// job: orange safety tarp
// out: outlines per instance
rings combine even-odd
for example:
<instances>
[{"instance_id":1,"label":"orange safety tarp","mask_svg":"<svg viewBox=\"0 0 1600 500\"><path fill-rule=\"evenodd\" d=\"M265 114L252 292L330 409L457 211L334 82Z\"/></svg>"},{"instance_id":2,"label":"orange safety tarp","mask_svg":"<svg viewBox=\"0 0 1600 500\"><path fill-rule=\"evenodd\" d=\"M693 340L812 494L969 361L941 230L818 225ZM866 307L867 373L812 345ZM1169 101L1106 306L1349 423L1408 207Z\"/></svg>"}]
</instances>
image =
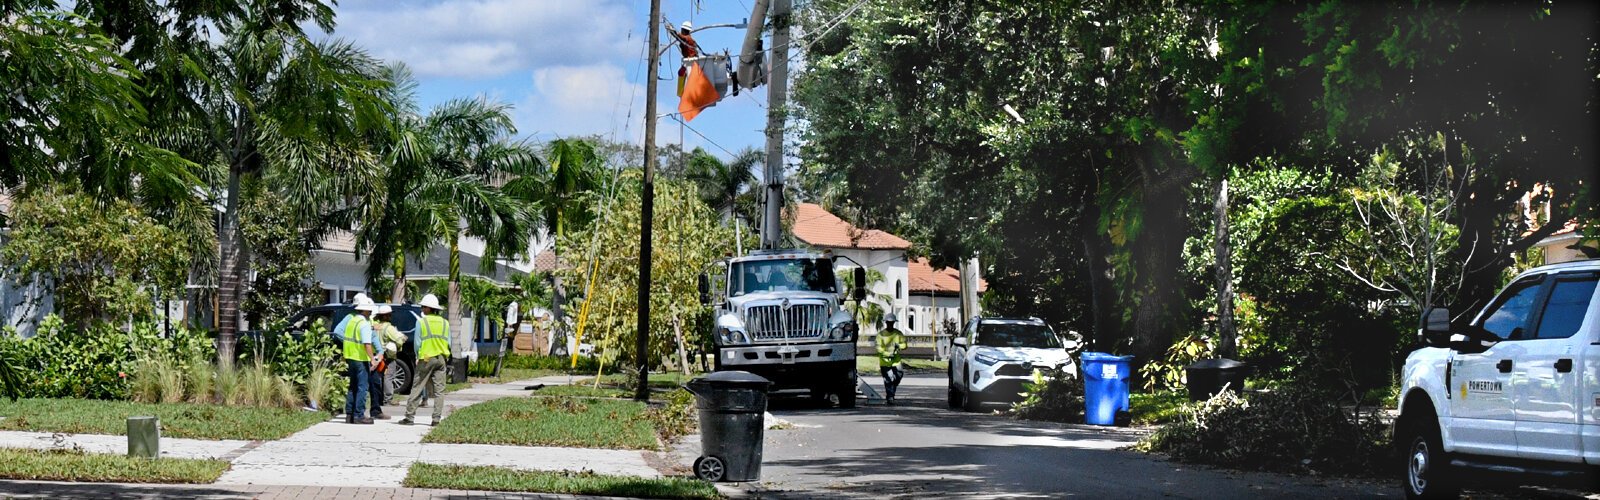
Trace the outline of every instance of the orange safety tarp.
<instances>
[{"instance_id":1,"label":"orange safety tarp","mask_svg":"<svg viewBox=\"0 0 1600 500\"><path fill-rule=\"evenodd\" d=\"M691 121L705 108L717 103L721 98L714 85L701 68L700 64L691 64L678 109L684 121Z\"/></svg>"}]
</instances>

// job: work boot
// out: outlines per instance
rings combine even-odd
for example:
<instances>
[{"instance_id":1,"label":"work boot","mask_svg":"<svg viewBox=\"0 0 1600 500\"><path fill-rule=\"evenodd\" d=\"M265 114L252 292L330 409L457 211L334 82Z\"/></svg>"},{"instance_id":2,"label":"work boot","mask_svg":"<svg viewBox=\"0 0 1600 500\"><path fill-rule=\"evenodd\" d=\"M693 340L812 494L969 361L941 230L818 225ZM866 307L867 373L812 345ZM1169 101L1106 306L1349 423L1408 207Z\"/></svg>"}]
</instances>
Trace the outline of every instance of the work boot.
<instances>
[{"instance_id":1,"label":"work boot","mask_svg":"<svg viewBox=\"0 0 1600 500\"><path fill-rule=\"evenodd\" d=\"M405 417L397 422L397 424L402 425L409 426L414 424L413 419L409 417Z\"/></svg>"},{"instance_id":2,"label":"work boot","mask_svg":"<svg viewBox=\"0 0 1600 500\"><path fill-rule=\"evenodd\" d=\"M357 419L355 423L360 424L368 424L366 425L374 424L374 420L369 417L362 417L364 418Z\"/></svg>"},{"instance_id":3,"label":"work boot","mask_svg":"<svg viewBox=\"0 0 1600 500\"><path fill-rule=\"evenodd\" d=\"M371 418L375 420L389 420L390 417L385 414L380 413L372 416Z\"/></svg>"},{"instance_id":4,"label":"work boot","mask_svg":"<svg viewBox=\"0 0 1600 500\"><path fill-rule=\"evenodd\" d=\"M440 419L435 419L430 422L429 426L432 427L436 426L440 423Z\"/></svg>"}]
</instances>

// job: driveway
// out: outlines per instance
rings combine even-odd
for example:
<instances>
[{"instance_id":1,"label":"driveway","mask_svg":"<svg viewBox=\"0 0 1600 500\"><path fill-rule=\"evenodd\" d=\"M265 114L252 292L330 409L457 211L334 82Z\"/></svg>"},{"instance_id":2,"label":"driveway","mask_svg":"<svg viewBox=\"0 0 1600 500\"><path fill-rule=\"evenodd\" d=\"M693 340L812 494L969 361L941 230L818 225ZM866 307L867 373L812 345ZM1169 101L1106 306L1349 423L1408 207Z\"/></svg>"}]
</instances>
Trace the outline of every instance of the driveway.
<instances>
[{"instance_id":1,"label":"driveway","mask_svg":"<svg viewBox=\"0 0 1600 500\"><path fill-rule=\"evenodd\" d=\"M907 376L900 389L901 405L893 407L872 404L853 410L820 409L799 398L774 400L771 414L790 423L790 428L767 431L762 482L740 486L743 493L764 498L919 498L942 497L979 498L1056 498L1072 496L1123 498L1398 498L1401 492L1393 485L1351 480L1328 480L1272 474L1225 471L1170 462L1146 454L1122 450L1143 436L1135 430L1016 421L1003 416L966 413L945 409L945 380L942 374Z\"/></svg>"}]
</instances>

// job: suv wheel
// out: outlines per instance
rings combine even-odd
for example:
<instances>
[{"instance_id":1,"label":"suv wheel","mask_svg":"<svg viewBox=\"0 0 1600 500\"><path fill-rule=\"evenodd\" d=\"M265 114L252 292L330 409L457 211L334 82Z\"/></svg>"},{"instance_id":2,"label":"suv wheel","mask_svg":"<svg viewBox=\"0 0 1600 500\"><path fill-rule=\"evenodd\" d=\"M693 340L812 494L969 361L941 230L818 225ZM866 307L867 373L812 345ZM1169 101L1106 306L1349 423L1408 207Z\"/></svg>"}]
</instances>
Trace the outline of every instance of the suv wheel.
<instances>
[{"instance_id":1,"label":"suv wheel","mask_svg":"<svg viewBox=\"0 0 1600 500\"><path fill-rule=\"evenodd\" d=\"M970 378L964 374L964 379L966 382L962 395L961 407L964 411L971 412L977 412L981 410L981 402L978 395L971 390Z\"/></svg>"},{"instance_id":2,"label":"suv wheel","mask_svg":"<svg viewBox=\"0 0 1600 500\"><path fill-rule=\"evenodd\" d=\"M413 377L414 371L410 363L404 360L396 359L389 363L385 374L389 381L391 393L396 394L409 394L413 385Z\"/></svg>"},{"instance_id":3,"label":"suv wheel","mask_svg":"<svg viewBox=\"0 0 1600 500\"><path fill-rule=\"evenodd\" d=\"M1406 471L1403 481L1407 499L1430 499L1457 498L1459 494L1459 487L1441 443L1440 434L1436 418L1431 415L1423 415L1401 428L1406 430L1402 441Z\"/></svg>"},{"instance_id":4,"label":"suv wheel","mask_svg":"<svg viewBox=\"0 0 1600 500\"><path fill-rule=\"evenodd\" d=\"M954 409L961 407L961 393L957 390L952 371L949 375L947 394L947 408Z\"/></svg>"}]
</instances>

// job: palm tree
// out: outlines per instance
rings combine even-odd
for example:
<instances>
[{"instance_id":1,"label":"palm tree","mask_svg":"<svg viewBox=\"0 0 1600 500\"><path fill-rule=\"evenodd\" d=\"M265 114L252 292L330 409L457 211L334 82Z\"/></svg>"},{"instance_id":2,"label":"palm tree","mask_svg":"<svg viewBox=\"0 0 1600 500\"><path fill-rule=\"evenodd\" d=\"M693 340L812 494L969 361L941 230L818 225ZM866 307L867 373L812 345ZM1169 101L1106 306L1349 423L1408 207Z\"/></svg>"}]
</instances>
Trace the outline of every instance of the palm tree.
<instances>
[{"instance_id":1,"label":"palm tree","mask_svg":"<svg viewBox=\"0 0 1600 500\"><path fill-rule=\"evenodd\" d=\"M698 186L702 200L714 210L722 213L735 224L735 241L741 243L738 251L742 253L742 238L739 224L741 217L739 211L741 199L748 196L756 182L754 168L762 164L765 158L764 152L747 146L728 162L724 163L698 149L690 161L688 178Z\"/></svg>"},{"instance_id":2,"label":"palm tree","mask_svg":"<svg viewBox=\"0 0 1600 500\"><path fill-rule=\"evenodd\" d=\"M542 206L541 216L543 224L553 243L552 250L558 256L563 253L557 246L564 235L589 223L596 217L598 204L595 195L602 192L607 179L604 175L604 165L592 142L580 139L559 139L548 142L545 163L548 167L538 175L524 176L511 180L503 188L515 198ZM559 275L551 275L553 294L551 302L558 337L564 336L564 315L565 289Z\"/></svg>"},{"instance_id":3,"label":"palm tree","mask_svg":"<svg viewBox=\"0 0 1600 500\"><path fill-rule=\"evenodd\" d=\"M384 93L389 90L377 59L344 41L313 42L296 25L302 18L264 8L264 12L248 12L222 43L192 53L190 107L174 135L193 138L192 154L226 168L226 185L213 188L224 193L225 206L218 235L218 356L221 363L232 363L242 279L248 275L248 255L239 226L243 184L257 182L291 208L298 224L356 218L372 204L361 201L372 196L381 169L369 147L370 134L387 128Z\"/></svg>"},{"instance_id":4,"label":"palm tree","mask_svg":"<svg viewBox=\"0 0 1600 500\"><path fill-rule=\"evenodd\" d=\"M358 248L370 248L367 273L370 281L382 275L386 266L393 266L395 277L394 300L403 301L406 256L420 257L442 238L449 247L449 267L447 316L458 339L462 337L460 284L460 239L465 236L483 239L486 249L480 261L483 271L491 270L497 257L525 257L540 221L534 215L536 205L514 198L494 185L500 180L536 176L540 163L533 149L524 142L509 139L515 132L508 105L480 99L458 99L439 104L426 117L402 114L396 118L394 140L383 148L388 170L383 182L385 195L375 223L362 226L357 235ZM402 71L392 73L402 82L410 81ZM404 83L397 88L404 90L412 86Z\"/></svg>"}]
</instances>

